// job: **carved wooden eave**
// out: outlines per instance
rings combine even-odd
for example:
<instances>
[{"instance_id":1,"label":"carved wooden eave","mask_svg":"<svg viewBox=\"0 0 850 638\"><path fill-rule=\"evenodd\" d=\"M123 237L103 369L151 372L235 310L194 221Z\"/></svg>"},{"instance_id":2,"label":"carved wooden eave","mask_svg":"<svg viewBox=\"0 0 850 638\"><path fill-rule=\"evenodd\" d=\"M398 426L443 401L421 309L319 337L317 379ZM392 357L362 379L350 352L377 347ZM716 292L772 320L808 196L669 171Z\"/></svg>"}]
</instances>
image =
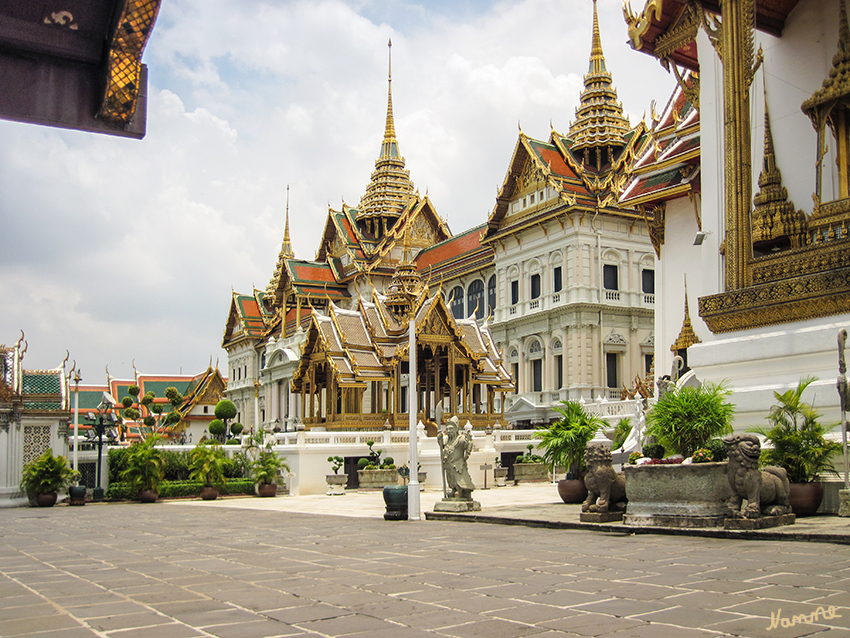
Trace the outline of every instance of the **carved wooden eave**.
<instances>
[{"instance_id":1,"label":"carved wooden eave","mask_svg":"<svg viewBox=\"0 0 850 638\"><path fill-rule=\"evenodd\" d=\"M645 0L643 8L637 11L632 8L632 0L627 0L623 8L630 43L633 49L652 55L660 60L667 67L671 61L679 66L695 71L699 68L695 39L698 25L706 26L705 13L721 14L721 2L708 0ZM755 28L780 38L787 19L799 0L755 0Z\"/></svg>"},{"instance_id":2,"label":"carved wooden eave","mask_svg":"<svg viewBox=\"0 0 850 638\"><path fill-rule=\"evenodd\" d=\"M116 23L116 27L107 46L106 76L103 100L97 115L98 118L117 126L127 126L135 114L141 83L142 66L141 58L152 31L160 6L161 0L126 0Z\"/></svg>"}]
</instances>

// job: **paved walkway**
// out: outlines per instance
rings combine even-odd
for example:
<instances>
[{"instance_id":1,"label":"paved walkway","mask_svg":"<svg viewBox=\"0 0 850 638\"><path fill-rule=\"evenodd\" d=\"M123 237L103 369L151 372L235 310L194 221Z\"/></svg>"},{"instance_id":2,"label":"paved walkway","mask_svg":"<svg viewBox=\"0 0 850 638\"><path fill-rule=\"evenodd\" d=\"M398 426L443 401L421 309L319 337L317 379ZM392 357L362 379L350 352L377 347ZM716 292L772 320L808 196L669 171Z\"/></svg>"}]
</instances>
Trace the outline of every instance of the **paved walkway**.
<instances>
[{"instance_id":1,"label":"paved walkway","mask_svg":"<svg viewBox=\"0 0 850 638\"><path fill-rule=\"evenodd\" d=\"M339 497L232 498L210 503L183 501L153 504L90 504L82 508L20 509L0 511L0 636L154 638L263 638L297 636L508 638L525 636L645 638L850 636L850 548L837 544L627 534L498 525L462 525L448 521L386 522L381 519L380 494L349 494ZM538 511L557 507L547 485L476 491L486 513L532 511L515 502L538 498ZM826 516L835 529L846 527L845 520ZM440 494L424 492L423 504L427 503Z\"/></svg>"}]
</instances>

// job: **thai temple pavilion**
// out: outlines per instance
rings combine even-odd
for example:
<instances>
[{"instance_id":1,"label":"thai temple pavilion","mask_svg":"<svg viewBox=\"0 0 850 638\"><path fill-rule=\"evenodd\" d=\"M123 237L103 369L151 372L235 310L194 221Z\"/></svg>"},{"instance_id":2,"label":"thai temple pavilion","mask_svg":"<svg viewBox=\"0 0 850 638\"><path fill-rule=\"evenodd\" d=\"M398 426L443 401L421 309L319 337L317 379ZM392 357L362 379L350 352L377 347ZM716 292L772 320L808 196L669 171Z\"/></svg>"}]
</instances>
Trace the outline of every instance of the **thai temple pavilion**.
<instances>
[{"instance_id":1,"label":"thai temple pavilion","mask_svg":"<svg viewBox=\"0 0 850 638\"><path fill-rule=\"evenodd\" d=\"M367 189L357 208L343 204L341 210L329 209L316 260L296 260L290 241L288 205L284 238L276 269L266 290L247 295L233 294L223 344L230 357L228 395L238 406L242 422L250 428L268 424L291 429L297 419L308 428L346 429L403 426L407 421L409 319L413 315L417 339L417 385L422 422L433 428L432 414L438 404L480 428L502 419L496 395L514 389L488 328L472 319L457 319L448 311L438 285L434 291L422 283L411 255L452 237L446 223L438 216L432 202L414 189L395 135L390 68L386 123L381 149Z\"/></svg>"}]
</instances>

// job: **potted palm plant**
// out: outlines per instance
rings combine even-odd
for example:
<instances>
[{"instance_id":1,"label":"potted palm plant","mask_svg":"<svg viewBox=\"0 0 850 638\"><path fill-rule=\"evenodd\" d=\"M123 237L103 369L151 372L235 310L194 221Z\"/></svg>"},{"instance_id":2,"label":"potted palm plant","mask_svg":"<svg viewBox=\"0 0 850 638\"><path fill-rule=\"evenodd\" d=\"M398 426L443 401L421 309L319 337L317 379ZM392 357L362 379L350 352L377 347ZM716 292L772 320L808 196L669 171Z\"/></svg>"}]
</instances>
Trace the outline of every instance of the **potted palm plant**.
<instances>
[{"instance_id":1,"label":"potted palm plant","mask_svg":"<svg viewBox=\"0 0 850 638\"><path fill-rule=\"evenodd\" d=\"M548 466L562 466L568 469L566 478L558 482L559 495L565 503L581 503L587 496L587 491L580 473L584 462L584 452L587 445L594 437L604 422L600 417L586 413L581 404L575 401L562 401L560 406L553 408L562 415L560 419L546 427L538 428L533 436L540 440L540 446L544 451L542 456Z\"/></svg>"},{"instance_id":2,"label":"potted palm plant","mask_svg":"<svg viewBox=\"0 0 850 638\"><path fill-rule=\"evenodd\" d=\"M121 475L122 479L132 485L134 490L138 490L138 498L143 504L157 501L159 489L164 479L164 464L163 451L156 446L162 435L151 433L144 440L135 442L128 450L126 457L126 468Z\"/></svg>"},{"instance_id":3,"label":"potted palm plant","mask_svg":"<svg viewBox=\"0 0 850 638\"><path fill-rule=\"evenodd\" d=\"M53 456L52 450L48 449L41 455L24 466L20 486L31 502L40 507L51 507L57 502L57 492L68 488L75 483L80 474L69 467L65 456Z\"/></svg>"},{"instance_id":4,"label":"potted palm plant","mask_svg":"<svg viewBox=\"0 0 850 638\"><path fill-rule=\"evenodd\" d=\"M276 496L278 485L281 485L283 481L282 470L289 471L290 468L285 459L279 456L274 452L270 450L259 451L256 459L251 463L251 475L257 486L257 492L260 497L272 497Z\"/></svg>"},{"instance_id":5,"label":"potted palm plant","mask_svg":"<svg viewBox=\"0 0 850 638\"><path fill-rule=\"evenodd\" d=\"M220 489L226 484L225 471L229 464L227 457L219 442L209 440L198 444L192 452L189 476L191 480L199 481L203 484L200 491L200 495L203 500L214 500L218 497Z\"/></svg>"},{"instance_id":6,"label":"potted palm plant","mask_svg":"<svg viewBox=\"0 0 850 638\"><path fill-rule=\"evenodd\" d=\"M782 393L774 392L777 403L772 407L767 419L771 426L752 428L752 432L764 436L769 446L762 451L761 462L765 465L774 465L785 469L791 486L790 501L793 512L799 516L813 515L818 509L823 497L823 485L819 480L822 474L836 474L831 458L842 451L841 443L826 440L825 434L839 424L822 425L819 421L821 415L811 404L803 401L802 396L807 387L816 381L816 377L804 377L797 386Z\"/></svg>"}]
</instances>

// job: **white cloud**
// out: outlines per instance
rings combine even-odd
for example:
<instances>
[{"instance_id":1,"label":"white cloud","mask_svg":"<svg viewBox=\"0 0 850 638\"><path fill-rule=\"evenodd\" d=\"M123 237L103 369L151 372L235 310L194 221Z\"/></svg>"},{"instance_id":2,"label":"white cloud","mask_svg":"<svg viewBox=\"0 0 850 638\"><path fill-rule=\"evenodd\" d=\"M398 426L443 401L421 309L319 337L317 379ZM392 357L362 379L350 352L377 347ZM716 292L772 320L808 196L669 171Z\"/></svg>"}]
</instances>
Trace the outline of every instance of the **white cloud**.
<instances>
[{"instance_id":1,"label":"white cloud","mask_svg":"<svg viewBox=\"0 0 850 638\"><path fill-rule=\"evenodd\" d=\"M428 194L456 233L486 220L516 142L518 120L527 134L546 139L550 124L565 132L574 116L590 50L591 1L528 0L502 3L402 2L172 0L164 4L145 57L150 77L147 138L139 141L0 122L0 221L5 245L0 254L0 291L5 304L0 319L0 341L12 342L23 327L31 344L26 363L34 368L57 365L67 348L85 370L100 371L108 362L112 375L129 376L134 357L139 369L147 372L200 371L219 350L232 288L242 292L265 287L274 269L282 238L287 184L291 185L291 233L298 258L314 258L329 204L357 203L366 186L379 150L386 113L387 39L393 38L393 94L397 135L415 186ZM598 0L603 45L616 88L634 124L653 98L663 104L674 84L653 59L629 50L619 0Z\"/></svg>"}]
</instances>

